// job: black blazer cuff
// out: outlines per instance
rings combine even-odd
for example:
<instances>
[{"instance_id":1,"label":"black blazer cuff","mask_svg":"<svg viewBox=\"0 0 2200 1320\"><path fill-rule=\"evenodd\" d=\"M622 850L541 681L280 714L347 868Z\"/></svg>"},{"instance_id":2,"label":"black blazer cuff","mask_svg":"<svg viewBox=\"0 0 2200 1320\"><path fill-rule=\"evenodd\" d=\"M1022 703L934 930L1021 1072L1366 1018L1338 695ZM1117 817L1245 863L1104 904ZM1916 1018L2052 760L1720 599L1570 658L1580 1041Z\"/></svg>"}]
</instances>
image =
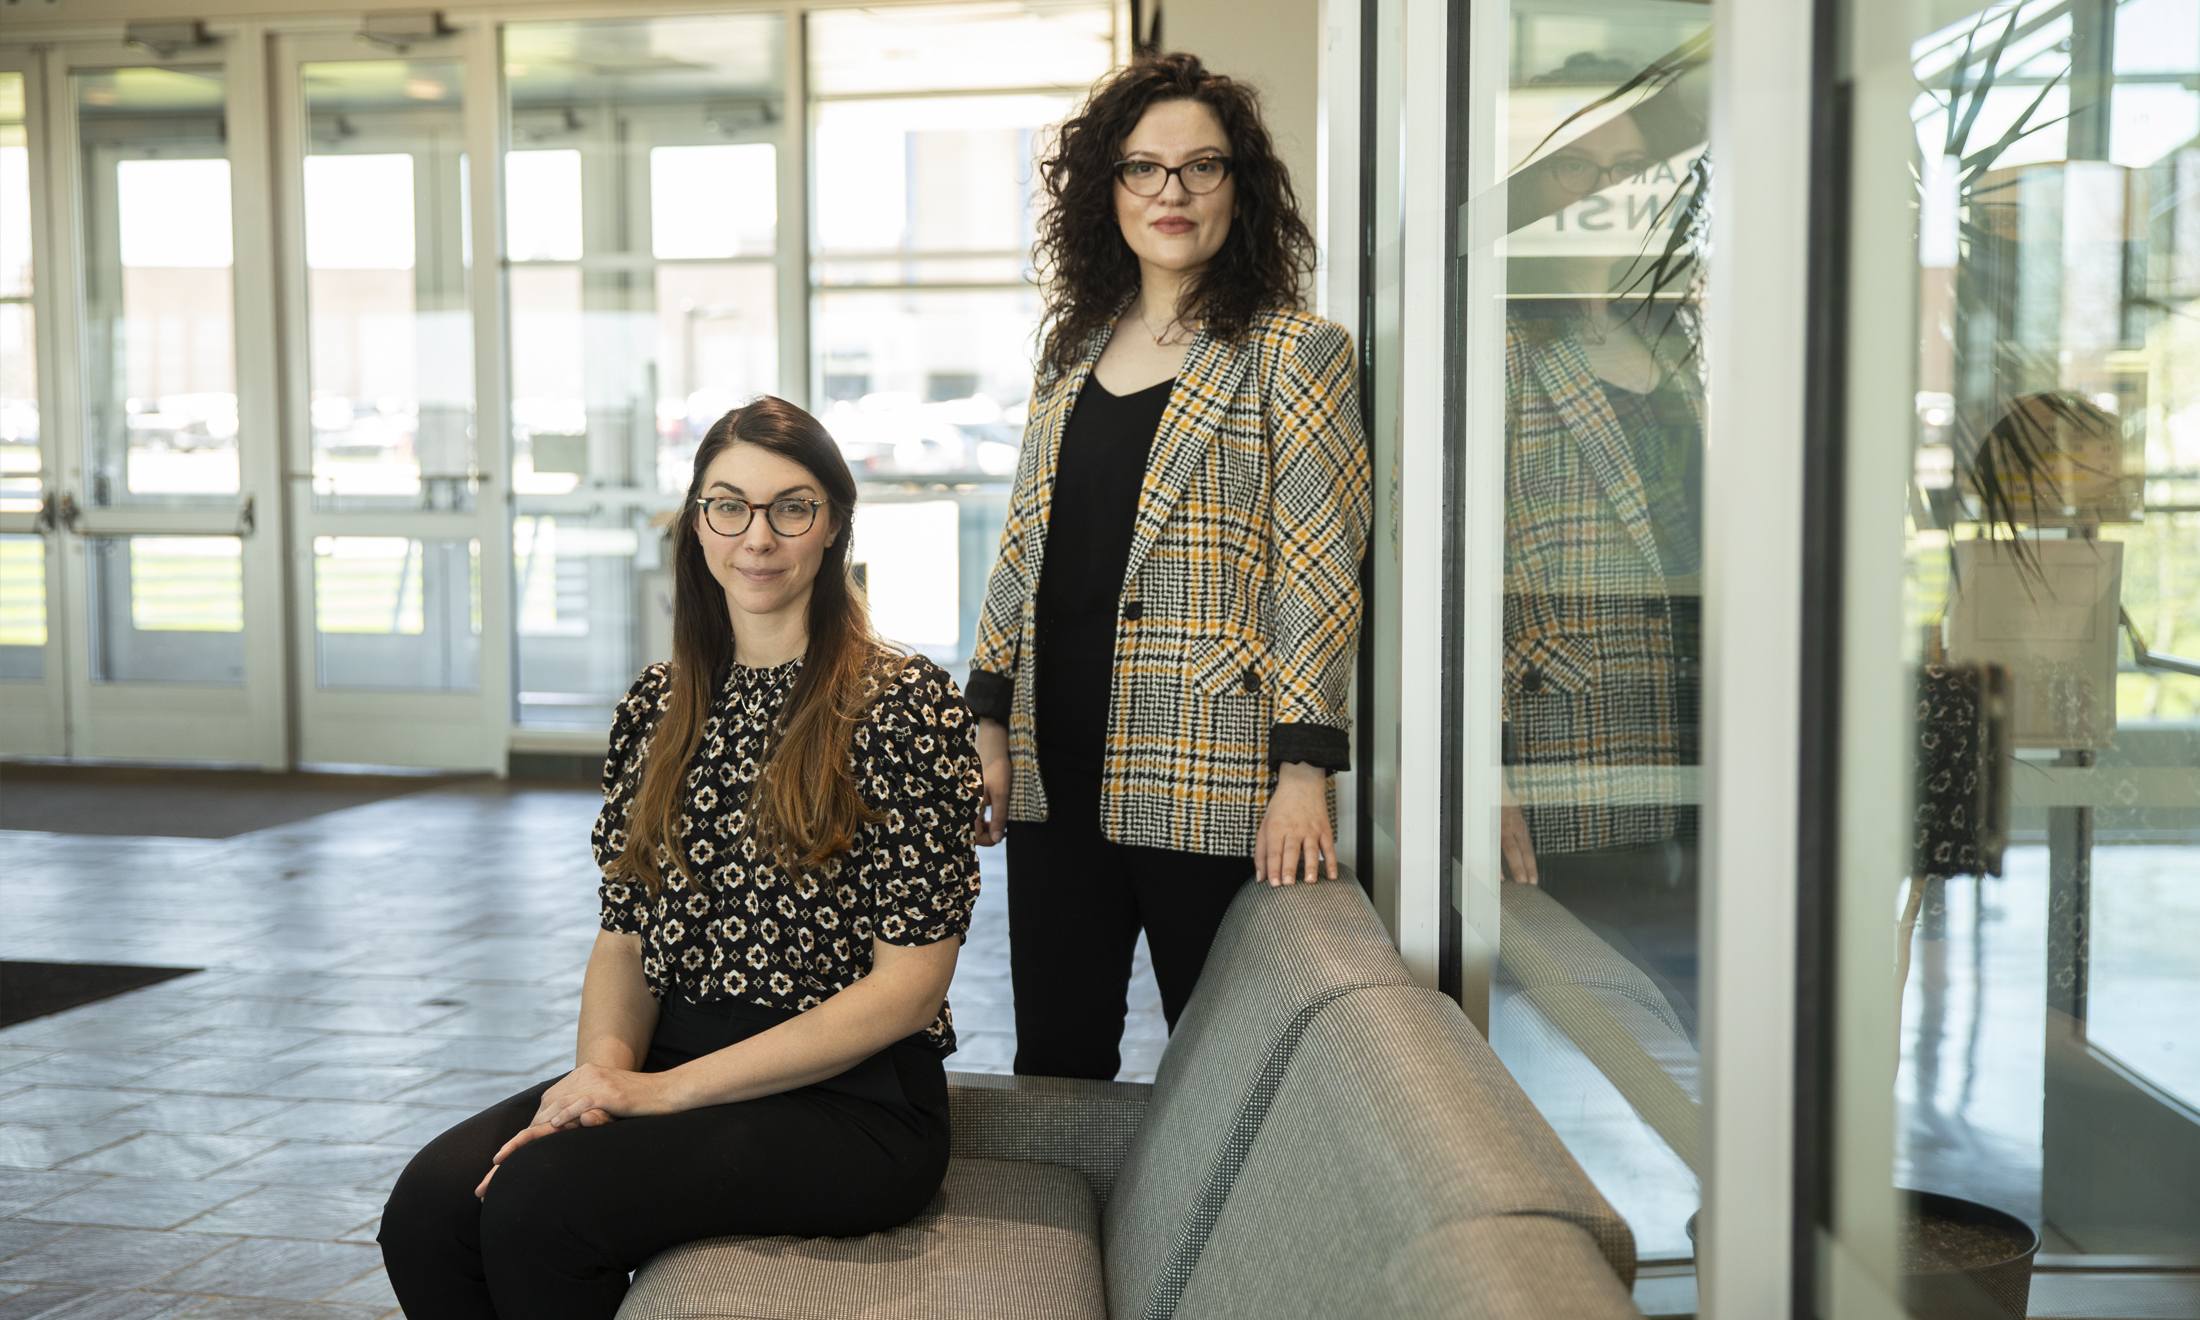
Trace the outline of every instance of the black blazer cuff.
<instances>
[{"instance_id":1,"label":"black blazer cuff","mask_svg":"<svg viewBox=\"0 0 2200 1320\"><path fill-rule=\"evenodd\" d=\"M1014 682L1012 678L973 667L964 691L966 701L974 714L983 719L993 719L1005 725L1011 721L1014 693Z\"/></svg>"},{"instance_id":2,"label":"black blazer cuff","mask_svg":"<svg viewBox=\"0 0 2200 1320\"><path fill-rule=\"evenodd\" d=\"M1269 763L1272 768L1287 762L1300 762L1314 765L1332 773L1350 769L1350 740L1346 730L1323 725L1299 723L1279 723L1272 727L1269 739Z\"/></svg>"}]
</instances>

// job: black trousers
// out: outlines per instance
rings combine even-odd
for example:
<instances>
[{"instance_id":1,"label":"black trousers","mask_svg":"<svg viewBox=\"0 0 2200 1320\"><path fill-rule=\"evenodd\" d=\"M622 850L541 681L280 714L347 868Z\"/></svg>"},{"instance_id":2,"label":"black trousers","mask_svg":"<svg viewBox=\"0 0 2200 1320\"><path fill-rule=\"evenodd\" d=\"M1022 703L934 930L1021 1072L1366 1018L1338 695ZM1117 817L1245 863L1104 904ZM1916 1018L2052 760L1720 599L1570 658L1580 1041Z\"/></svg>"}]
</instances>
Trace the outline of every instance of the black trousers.
<instances>
[{"instance_id":1,"label":"black trousers","mask_svg":"<svg viewBox=\"0 0 2200 1320\"><path fill-rule=\"evenodd\" d=\"M529 1124L552 1079L512 1097L444 1133L415 1156L391 1194L379 1234L389 1279L409 1320L609 1320L622 1304L632 1271L660 1251L683 1242L731 1234L858 1235L904 1223L926 1207L944 1179L949 1147L946 1084L940 1056L918 1038L897 1043L823 1083L753 1100L558 1132L524 1146L503 1164L481 1201L473 1193L500 1145ZM791 1015L749 1005L696 1005L666 997L643 1071L663 1071L766 1029Z\"/></svg>"},{"instance_id":2,"label":"black trousers","mask_svg":"<svg viewBox=\"0 0 2200 1320\"><path fill-rule=\"evenodd\" d=\"M1050 820L1011 822L1007 838L1011 968L1017 1038L1015 1073L1111 1080L1118 1072L1132 965L1139 931L1145 930L1168 1026L1173 1029L1193 991L1217 930L1235 894L1253 874L1253 860L1119 844L1106 839L1099 827L1097 782L1079 784L1048 776Z\"/></svg>"}]
</instances>

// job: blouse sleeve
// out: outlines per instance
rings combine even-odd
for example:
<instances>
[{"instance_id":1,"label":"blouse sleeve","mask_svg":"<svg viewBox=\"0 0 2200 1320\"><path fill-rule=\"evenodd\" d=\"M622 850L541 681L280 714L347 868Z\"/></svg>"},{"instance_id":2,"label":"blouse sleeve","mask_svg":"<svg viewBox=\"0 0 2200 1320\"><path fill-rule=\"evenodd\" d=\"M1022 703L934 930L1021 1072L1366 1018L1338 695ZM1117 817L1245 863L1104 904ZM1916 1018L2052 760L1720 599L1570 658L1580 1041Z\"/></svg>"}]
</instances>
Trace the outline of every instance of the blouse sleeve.
<instances>
[{"instance_id":1,"label":"blouse sleeve","mask_svg":"<svg viewBox=\"0 0 2200 1320\"><path fill-rule=\"evenodd\" d=\"M869 896L871 934L892 945L921 946L966 934L980 886L974 831L984 788L974 737L975 720L951 676L920 657L907 663L857 732L859 760L868 751L871 773L858 792L882 818L867 830L852 859L859 864L858 887Z\"/></svg>"},{"instance_id":2,"label":"blouse sleeve","mask_svg":"<svg viewBox=\"0 0 2200 1320\"><path fill-rule=\"evenodd\" d=\"M660 663L645 669L616 710L603 777L604 804L590 836L594 855L605 876L600 887L602 930L635 935L643 931L647 922L646 893L639 884L610 870L626 849L629 808L642 778L650 738L669 699L669 666Z\"/></svg>"}]
</instances>

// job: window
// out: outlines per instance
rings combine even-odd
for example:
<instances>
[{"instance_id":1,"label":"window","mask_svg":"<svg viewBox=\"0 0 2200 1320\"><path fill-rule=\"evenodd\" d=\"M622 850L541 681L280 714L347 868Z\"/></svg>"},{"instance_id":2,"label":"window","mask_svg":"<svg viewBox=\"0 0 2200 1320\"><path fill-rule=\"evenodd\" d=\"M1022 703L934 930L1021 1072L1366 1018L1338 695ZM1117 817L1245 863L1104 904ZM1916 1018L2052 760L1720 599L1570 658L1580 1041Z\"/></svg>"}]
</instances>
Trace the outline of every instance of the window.
<instances>
[{"instance_id":1,"label":"window","mask_svg":"<svg viewBox=\"0 0 2200 1320\"><path fill-rule=\"evenodd\" d=\"M882 632L951 666L966 660L1020 445L1041 309L1030 254L1040 199L1035 171L1048 127L1065 118L1114 58L1111 10L1089 4L1021 4L983 8L923 7L820 12L808 18L814 119L811 371L813 401L866 490L852 553L866 566ZM933 601L918 579L958 590Z\"/></svg>"}]
</instances>

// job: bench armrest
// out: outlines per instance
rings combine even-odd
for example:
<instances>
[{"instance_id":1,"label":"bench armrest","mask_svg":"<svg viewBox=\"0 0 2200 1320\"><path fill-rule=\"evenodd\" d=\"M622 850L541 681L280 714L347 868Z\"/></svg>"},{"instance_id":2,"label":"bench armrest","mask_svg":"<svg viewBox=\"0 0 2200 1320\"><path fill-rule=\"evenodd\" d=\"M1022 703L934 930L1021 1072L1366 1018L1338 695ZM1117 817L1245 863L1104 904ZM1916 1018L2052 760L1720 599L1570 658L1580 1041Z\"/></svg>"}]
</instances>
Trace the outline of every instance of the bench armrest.
<instances>
[{"instance_id":1,"label":"bench armrest","mask_svg":"<svg viewBox=\"0 0 2200 1320\"><path fill-rule=\"evenodd\" d=\"M952 1156L1049 1163L1070 1167L1085 1175L1103 1208L1145 1114L1152 1088L1151 1084L953 1072L948 1073Z\"/></svg>"}]
</instances>

